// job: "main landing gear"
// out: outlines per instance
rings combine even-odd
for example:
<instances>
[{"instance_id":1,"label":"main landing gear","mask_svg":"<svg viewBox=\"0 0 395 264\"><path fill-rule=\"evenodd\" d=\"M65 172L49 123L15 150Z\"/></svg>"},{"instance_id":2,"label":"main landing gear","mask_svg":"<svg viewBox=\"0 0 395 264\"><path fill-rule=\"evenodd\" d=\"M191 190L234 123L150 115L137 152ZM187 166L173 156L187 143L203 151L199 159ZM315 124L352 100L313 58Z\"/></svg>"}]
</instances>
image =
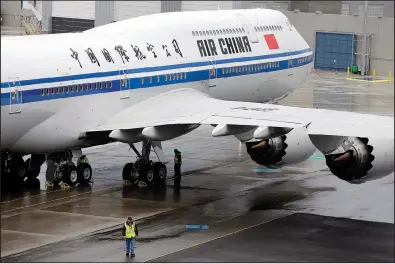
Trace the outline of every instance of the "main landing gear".
<instances>
[{"instance_id":1,"label":"main landing gear","mask_svg":"<svg viewBox=\"0 0 395 264\"><path fill-rule=\"evenodd\" d=\"M28 166L27 166L22 157L22 156L16 153L5 152L1 154L1 182L2 186L10 184L14 186L20 185L24 180L26 178Z\"/></svg>"},{"instance_id":2,"label":"main landing gear","mask_svg":"<svg viewBox=\"0 0 395 264\"><path fill-rule=\"evenodd\" d=\"M161 162L153 162L149 159L152 142L148 140L144 140L142 148L142 154L139 153L132 143L131 147L137 155L137 159L135 163L128 163L124 166L122 174L123 180L125 185L134 184L138 184L142 182L149 186L158 185L165 185L167 174L167 169L165 165Z\"/></svg>"},{"instance_id":3,"label":"main landing gear","mask_svg":"<svg viewBox=\"0 0 395 264\"><path fill-rule=\"evenodd\" d=\"M86 156L81 153L81 155L77 160L77 165L72 161L73 155L71 151L63 153L57 153L52 155L48 157L47 161L46 184L48 187L52 187L59 186L65 188L75 187L81 184L85 185L89 183L93 182L92 173L92 169Z\"/></svg>"},{"instance_id":4,"label":"main landing gear","mask_svg":"<svg viewBox=\"0 0 395 264\"><path fill-rule=\"evenodd\" d=\"M27 180L33 180L39 176L40 172L41 166L45 161L45 155L41 154L33 154L25 162L22 154L18 153L6 152L1 152L1 180L2 186L7 185L10 187L17 187L23 184Z\"/></svg>"}]
</instances>

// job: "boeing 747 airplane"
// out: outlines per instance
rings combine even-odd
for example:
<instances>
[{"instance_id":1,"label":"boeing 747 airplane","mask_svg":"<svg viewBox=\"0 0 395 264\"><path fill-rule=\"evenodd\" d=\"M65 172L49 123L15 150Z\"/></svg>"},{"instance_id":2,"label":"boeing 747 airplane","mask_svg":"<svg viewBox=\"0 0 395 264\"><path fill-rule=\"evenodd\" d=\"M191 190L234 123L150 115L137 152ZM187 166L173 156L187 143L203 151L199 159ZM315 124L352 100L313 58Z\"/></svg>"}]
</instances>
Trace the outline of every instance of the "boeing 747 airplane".
<instances>
[{"instance_id":1,"label":"boeing 747 airplane","mask_svg":"<svg viewBox=\"0 0 395 264\"><path fill-rule=\"evenodd\" d=\"M129 144L139 158L125 165L122 176L125 181L141 180L149 184L163 184L167 174L166 164L161 142L184 135L202 125L213 125L212 136L217 137L232 135L245 145L252 160L261 165L277 167L306 161L317 149L325 155L327 166L336 177L351 183L359 183L384 177L394 171L394 118L390 117L319 109L287 107L275 103L299 87L312 71L314 55L310 47L285 15L278 11L262 9L162 13L133 18L98 27L79 33L7 37L1 38L1 128L2 176L25 178L38 177L42 163L47 162L47 179L57 183L62 182L71 186L92 180L92 168L81 160L82 148L118 141ZM156 152L159 162L151 162L150 151ZM142 141L141 154L133 145ZM24 162L23 157L29 153L32 157ZM78 163L72 162L72 157L79 158Z\"/></svg>"}]
</instances>

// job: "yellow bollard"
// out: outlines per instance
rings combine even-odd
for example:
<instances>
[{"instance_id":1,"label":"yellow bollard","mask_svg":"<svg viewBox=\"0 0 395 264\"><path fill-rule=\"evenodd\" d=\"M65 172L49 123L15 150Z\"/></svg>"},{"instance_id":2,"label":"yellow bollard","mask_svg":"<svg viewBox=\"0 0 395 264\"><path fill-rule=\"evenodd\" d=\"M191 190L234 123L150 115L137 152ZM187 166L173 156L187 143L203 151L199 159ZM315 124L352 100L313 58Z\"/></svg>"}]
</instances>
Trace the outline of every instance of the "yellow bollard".
<instances>
[{"instance_id":1,"label":"yellow bollard","mask_svg":"<svg viewBox=\"0 0 395 264\"><path fill-rule=\"evenodd\" d=\"M347 67L347 76L351 75L350 74L350 67Z\"/></svg>"},{"instance_id":2,"label":"yellow bollard","mask_svg":"<svg viewBox=\"0 0 395 264\"><path fill-rule=\"evenodd\" d=\"M392 71L389 71L388 78L388 82L391 83L392 81Z\"/></svg>"},{"instance_id":3,"label":"yellow bollard","mask_svg":"<svg viewBox=\"0 0 395 264\"><path fill-rule=\"evenodd\" d=\"M376 74L375 68L374 70L373 68L372 76L373 80L375 80Z\"/></svg>"}]
</instances>

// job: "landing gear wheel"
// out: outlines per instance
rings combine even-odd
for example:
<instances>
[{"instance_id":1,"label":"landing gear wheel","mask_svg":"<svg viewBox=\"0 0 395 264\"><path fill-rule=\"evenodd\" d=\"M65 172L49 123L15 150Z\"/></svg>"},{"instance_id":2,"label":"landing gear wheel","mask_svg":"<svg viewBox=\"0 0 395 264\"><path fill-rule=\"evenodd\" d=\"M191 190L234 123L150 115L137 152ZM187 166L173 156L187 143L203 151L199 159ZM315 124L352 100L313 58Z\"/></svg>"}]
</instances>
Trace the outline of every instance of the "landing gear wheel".
<instances>
[{"instance_id":1,"label":"landing gear wheel","mask_svg":"<svg viewBox=\"0 0 395 264\"><path fill-rule=\"evenodd\" d=\"M62 181L71 187L75 187L80 180L79 179L79 175L77 167L74 165L68 165L63 169L62 176Z\"/></svg>"},{"instance_id":2,"label":"landing gear wheel","mask_svg":"<svg viewBox=\"0 0 395 264\"><path fill-rule=\"evenodd\" d=\"M141 173L141 169L139 168L134 168L134 170L132 172L132 181L136 181L139 180Z\"/></svg>"},{"instance_id":3,"label":"landing gear wheel","mask_svg":"<svg viewBox=\"0 0 395 264\"><path fill-rule=\"evenodd\" d=\"M78 168L79 178L81 183L85 184L89 183L92 179L92 170L91 166L87 163L82 163L78 165L77 170Z\"/></svg>"},{"instance_id":4,"label":"landing gear wheel","mask_svg":"<svg viewBox=\"0 0 395 264\"><path fill-rule=\"evenodd\" d=\"M22 158L23 157L15 157L13 158L12 158L10 174L11 178L11 180L15 180L22 183L26 176L26 169L25 164Z\"/></svg>"},{"instance_id":5,"label":"landing gear wheel","mask_svg":"<svg viewBox=\"0 0 395 264\"><path fill-rule=\"evenodd\" d=\"M164 185L166 181L167 173L167 169L165 165L161 163L154 163L153 167L155 171L155 182L159 185Z\"/></svg>"},{"instance_id":6,"label":"landing gear wheel","mask_svg":"<svg viewBox=\"0 0 395 264\"><path fill-rule=\"evenodd\" d=\"M40 168L38 169L34 169L29 171L28 169L29 169L30 158L28 158L25 162L26 173L26 177L29 179L34 179L38 177L40 173Z\"/></svg>"},{"instance_id":7,"label":"landing gear wheel","mask_svg":"<svg viewBox=\"0 0 395 264\"><path fill-rule=\"evenodd\" d=\"M148 168L148 169L144 175L143 180L147 185L153 185L155 181L155 171L153 167L152 167Z\"/></svg>"},{"instance_id":8,"label":"landing gear wheel","mask_svg":"<svg viewBox=\"0 0 395 264\"><path fill-rule=\"evenodd\" d=\"M127 163L124 167L122 172L122 176L124 184L129 185L127 184L132 184L135 180L133 178L134 168L133 163Z\"/></svg>"},{"instance_id":9,"label":"landing gear wheel","mask_svg":"<svg viewBox=\"0 0 395 264\"><path fill-rule=\"evenodd\" d=\"M46 182L46 184L47 186L52 188L54 187L58 187L60 182L62 181L62 174L60 172L60 168L57 168L54 172L53 179L51 183L50 181Z\"/></svg>"}]
</instances>

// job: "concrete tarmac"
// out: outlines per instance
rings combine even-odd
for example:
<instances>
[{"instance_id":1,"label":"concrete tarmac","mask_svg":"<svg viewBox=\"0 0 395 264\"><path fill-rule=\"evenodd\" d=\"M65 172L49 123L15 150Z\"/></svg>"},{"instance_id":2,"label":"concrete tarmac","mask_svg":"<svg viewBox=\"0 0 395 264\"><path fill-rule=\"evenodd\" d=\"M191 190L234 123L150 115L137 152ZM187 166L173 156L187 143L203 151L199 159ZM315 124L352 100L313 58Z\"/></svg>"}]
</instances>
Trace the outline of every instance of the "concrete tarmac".
<instances>
[{"instance_id":1,"label":"concrete tarmac","mask_svg":"<svg viewBox=\"0 0 395 264\"><path fill-rule=\"evenodd\" d=\"M150 261L154 262L257 262L386 262L394 262L394 232L393 225L345 219L306 214L294 214L266 222L235 232L230 235L221 237ZM360 250L369 245L369 251Z\"/></svg>"},{"instance_id":2,"label":"concrete tarmac","mask_svg":"<svg viewBox=\"0 0 395 264\"><path fill-rule=\"evenodd\" d=\"M167 262L192 261L196 262L257 261L361 261L361 255L368 261L393 261L394 186L393 174L383 179L360 185L351 185L338 179L328 170L321 154L316 152L307 162L282 168L281 172L270 172L256 173L254 169L263 167L251 161L243 146L233 137L212 138L211 133L212 127L202 127L187 135L163 143L166 156L171 163L174 147L183 153L182 188L179 193L175 192L170 178L166 187L154 189L122 186L121 172L125 163L135 160L135 156L125 144L111 144L84 150L94 170L95 183L89 186L67 190L47 190L43 184L45 165L37 182L27 184L24 190L2 190L1 205L1 261L8 262L126 262L162 261ZM347 111L364 112L393 116L393 84L377 84L344 80L345 76L328 73L320 73L311 77L300 90L284 99L280 104L304 107L325 108ZM136 245L136 259L126 258L120 228L125 218L132 215L141 229ZM209 230L188 230L185 225L209 225ZM173 176L172 162L168 167L168 176ZM239 245L243 253L235 252Z\"/></svg>"}]
</instances>

